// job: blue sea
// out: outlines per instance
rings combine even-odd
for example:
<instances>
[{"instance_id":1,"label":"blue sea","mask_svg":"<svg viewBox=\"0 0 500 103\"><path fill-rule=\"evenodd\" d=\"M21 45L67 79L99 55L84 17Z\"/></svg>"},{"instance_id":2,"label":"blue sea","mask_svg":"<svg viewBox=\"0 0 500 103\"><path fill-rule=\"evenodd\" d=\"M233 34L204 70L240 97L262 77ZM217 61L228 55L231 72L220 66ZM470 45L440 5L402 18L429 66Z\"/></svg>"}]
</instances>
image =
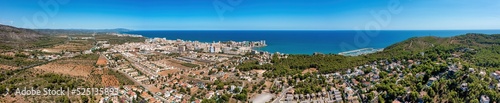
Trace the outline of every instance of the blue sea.
<instances>
[{"instance_id":1,"label":"blue sea","mask_svg":"<svg viewBox=\"0 0 500 103\"><path fill-rule=\"evenodd\" d=\"M196 30L192 31L184 30L186 31L163 30L151 30L147 31L137 31L123 32L130 34L138 34L150 38L155 38L155 37L171 39L179 39L204 42L223 41L254 41L265 40L268 46L256 49L264 51L273 52L271 53L277 52L289 54L311 54L315 52L319 52L327 54L330 53L336 53L363 48L384 48L398 42L400 42L412 37L432 36L445 37L460 35L468 33L500 34L500 30L394 30L372 31L352 31L348 30L330 31L301 31L297 30L285 31L259 30Z\"/></svg>"}]
</instances>

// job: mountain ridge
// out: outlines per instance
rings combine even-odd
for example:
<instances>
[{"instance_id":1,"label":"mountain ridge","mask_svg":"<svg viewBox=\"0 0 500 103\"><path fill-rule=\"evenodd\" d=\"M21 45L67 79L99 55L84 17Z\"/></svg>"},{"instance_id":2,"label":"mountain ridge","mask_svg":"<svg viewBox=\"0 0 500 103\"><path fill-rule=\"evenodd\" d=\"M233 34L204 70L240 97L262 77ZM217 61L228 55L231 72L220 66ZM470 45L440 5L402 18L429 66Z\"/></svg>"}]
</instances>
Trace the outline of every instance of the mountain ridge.
<instances>
[{"instance_id":1,"label":"mountain ridge","mask_svg":"<svg viewBox=\"0 0 500 103\"><path fill-rule=\"evenodd\" d=\"M6 25L1 25L0 23L0 45L15 47L21 47L26 46L26 43L30 42L37 41L41 38L47 35L45 35L33 30L29 29L15 27Z\"/></svg>"}]
</instances>

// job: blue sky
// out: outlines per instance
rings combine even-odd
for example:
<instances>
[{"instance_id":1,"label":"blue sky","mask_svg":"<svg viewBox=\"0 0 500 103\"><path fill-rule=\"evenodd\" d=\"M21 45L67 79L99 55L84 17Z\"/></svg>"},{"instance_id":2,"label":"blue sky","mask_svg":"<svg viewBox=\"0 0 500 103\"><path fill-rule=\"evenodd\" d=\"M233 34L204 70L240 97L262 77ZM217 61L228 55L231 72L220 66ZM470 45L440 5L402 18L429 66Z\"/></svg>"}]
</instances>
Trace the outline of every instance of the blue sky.
<instances>
[{"instance_id":1,"label":"blue sky","mask_svg":"<svg viewBox=\"0 0 500 103\"><path fill-rule=\"evenodd\" d=\"M343 30L364 29L370 27L383 30L419 30L478 29L500 29L500 23L500 0L239 0L242 2L228 2L228 0L133 0L21 0L3 0L0 4L0 23L19 27L30 28L75 29L94 29L125 28L139 30ZM389 14L392 19L385 19L388 16L377 16L370 12L388 11L390 7L397 7L400 12ZM221 7L233 9L222 13L217 13L222 10L214 8L214 1ZM377 17L383 18L386 25L377 20ZM53 5L46 6L44 3Z\"/></svg>"}]
</instances>

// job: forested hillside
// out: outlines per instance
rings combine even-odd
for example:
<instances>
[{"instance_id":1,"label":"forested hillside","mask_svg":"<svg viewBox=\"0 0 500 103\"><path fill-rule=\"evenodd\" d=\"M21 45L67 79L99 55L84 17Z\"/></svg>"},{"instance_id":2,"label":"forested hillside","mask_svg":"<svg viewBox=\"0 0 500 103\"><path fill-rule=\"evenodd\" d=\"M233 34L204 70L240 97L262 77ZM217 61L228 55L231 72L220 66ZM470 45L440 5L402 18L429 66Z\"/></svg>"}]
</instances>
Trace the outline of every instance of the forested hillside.
<instances>
[{"instance_id":1,"label":"forested hillside","mask_svg":"<svg viewBox=\"0 0 500 103\"><path fill-rule=\"evenodd\" d=\"M434 60L450 58L454 52L463 52L464 59L479 66L487 66L492 67L500 65L500 46L498 45L500 42L500 34L489 35L485 34L475 34L471 33L469 34L446 38L434 37L417 37L406 40L387 47L384 51L372 54L352 57L348 57L334 54L314 55L290 55L285 59L281 59L273 58L272 63L274 64L268 64L260 65L255 61L246 62L237 67L241 70L261 69L272 70L266 74L271 77L281 76L300 73L302 70L310 68L318 68L320 73L329 73L336 72L378 60L383 60L387 59L392 60L399 60L403 59L407 60L412 59L429 59Z\"/></svg>"}]
</instances>

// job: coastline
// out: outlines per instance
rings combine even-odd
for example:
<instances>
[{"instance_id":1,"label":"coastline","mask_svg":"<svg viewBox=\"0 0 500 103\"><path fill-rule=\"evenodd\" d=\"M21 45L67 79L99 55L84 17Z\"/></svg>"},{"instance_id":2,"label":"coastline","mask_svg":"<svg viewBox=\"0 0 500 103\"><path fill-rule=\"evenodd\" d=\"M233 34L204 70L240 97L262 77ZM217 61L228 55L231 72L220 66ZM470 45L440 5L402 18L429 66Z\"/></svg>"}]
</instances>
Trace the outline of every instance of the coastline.
<instances>
[{"instance_id":1,"label":"coastline","mask_svg":"<svg viewBox=\"0 0 500 103\"><path fill-rule=\"evenodd\" d=\"M368 38L370 42L359 45L356 40L355 35L357 31L352 30L330 31L312 31L290 30L214 30L150 30L148 31L136 31L122 32L124 33L141 35L146 38L156 38L179 39L189 41L211 42L214 41L253 41L264 40L268 41L266 47L252 48L253 50L262 51L266 51L272 53L278 52L287 54L310 55L317 52L327 54L336 54L347 51L365 48L384 48L412 37L434 36L441 37L447 37L464 34L471 32L475 32L489 34L500 32L500 30L476 30L472 31L456 30L383 30L376 36ZM348 48L342 47L342 44L347 44L353 47Z\"/></svg>"}]
</instances>

